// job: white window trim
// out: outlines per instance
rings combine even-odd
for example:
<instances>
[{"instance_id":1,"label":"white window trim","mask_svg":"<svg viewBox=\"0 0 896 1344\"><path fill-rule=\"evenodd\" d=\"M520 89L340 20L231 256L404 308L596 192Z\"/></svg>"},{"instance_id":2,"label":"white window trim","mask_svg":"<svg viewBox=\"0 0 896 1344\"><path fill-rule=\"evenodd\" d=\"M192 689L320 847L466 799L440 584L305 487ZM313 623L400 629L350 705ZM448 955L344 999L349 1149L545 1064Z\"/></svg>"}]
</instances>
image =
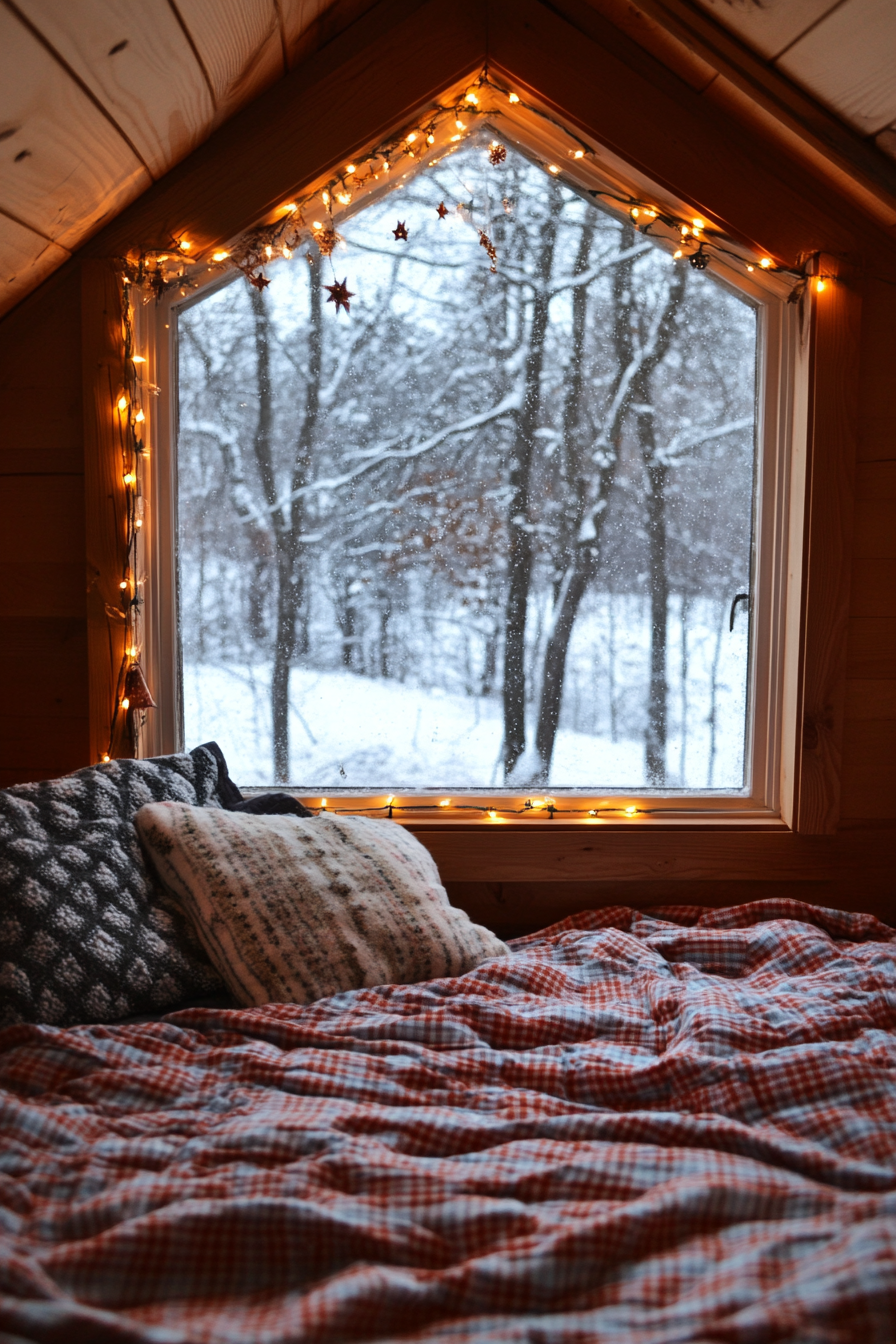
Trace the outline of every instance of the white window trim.
<instances>
[{"instance_id":1,"label":"white window trim","mask_svg":"<svg viewBox=\"0 0 896 1344\"><path fill-rule=\"evenodd\" d=\"M808 367L810 308L788 303L791 286L776 275L758 270L752 274L713 259L713 276L756 305L758 347L757 440L760 445L756 475L753 573L750 581L752 616L744 791L684 793L648 790L609 794L580 789L554 790L558 804L585 808L635 805L642 812L661 808L668 822L671 812L700 821L790 821L792 738L796 720L786 688L795 681L799 658L800 587L809 386ZM158 389L148 400L146 428L150 459L146 493L147 524L143 530L145 593L143 661L159 707L150 713L140 739L141 757L184 750L182 721L179 622L189 621L189 612L178 612L177 571L177 314L233 279L216 275L187 296L177 290L135 307L137 345L148 362L148 381ZM685 213L685 204L633 174L611 156L601 152L594 163L584 160L564 175L586 189L620 189L665 201L672 208ZM500 116L489 122L526 154L545 162L553 158L552 133ZM471 806L522 807L525 797L497 787L486 795L480 790L454 790L455 799ZM336 807L350 798L354 806L382 806L385 797L331 788L327 795ZM440 797L419 792L400 796L399 803L433 804ZM298 784L299 795L320 802L320 798Z\"/></svg>"}]
</instances>

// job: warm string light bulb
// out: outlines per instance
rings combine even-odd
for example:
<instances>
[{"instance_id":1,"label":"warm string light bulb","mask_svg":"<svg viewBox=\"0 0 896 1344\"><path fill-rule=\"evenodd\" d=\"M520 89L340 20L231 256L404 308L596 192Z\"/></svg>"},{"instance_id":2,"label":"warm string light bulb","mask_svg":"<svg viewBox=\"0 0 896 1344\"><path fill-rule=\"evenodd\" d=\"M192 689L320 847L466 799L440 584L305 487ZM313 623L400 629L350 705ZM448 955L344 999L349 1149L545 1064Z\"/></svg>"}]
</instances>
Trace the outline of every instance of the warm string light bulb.
<instances>
[{"instance_id":1,"label":"warm string light bulb","mask_svg":"<svg viewBox=\"0 0 896 1344\"><path fill-rule=\"evenodd\" d=\"M559 166L555 164L548 164L548 171L556 176L561 171Z\"/></svg>"},{"instance_id":2,"label":"warm string light bulb","mask_svg":"<svg viewBox=\"0 0 896 1344\"><path fill-rule=\"evenodd\" d=\"M104 752L101 757L101 763L110 763L111 758L108 752Z\"/></svg>"},{"instance_id":3,"label":"warm string light bulb","mask_svg":"<svg viewBox=\"0 0 896 1344\"><path fill-rule=\"evenodd\" d=\"M439 801L439 807L444 808L449 807L452 800L450 798L444 799Z\"/></svg>"},{"instance_id":4,"label":"warm string light bulb","mask_svg":"<svg viewBox=\"0 0 896 1344\"><path fill-rule=\"evenodd\" d=\"M492 820L496 819L497 815L496 810L492 808L487 810L487 816Z\"/></svg>"},{"instance_id":5,"label":"warm string light bulb","mask_svg":"<svg viewBox=\"0 0 896 1344\"><path fill-rule=\"evenodd\" d=\"M221 262L229 257L229 252L225 250L220 250L212 253L212 260L217 263Z\"/></svg>"},{"instance_id":6,"label":"warm string light bulb","mask_svg":"<svg viewBox=\"0 0 896 1344\"><path fill-rule=\"evenodd\" d=\"M121 701L121 708L126 711L130 706L130 702L128 697L123 697Z\"/></svg>"},{"instance_id":7,"label":"warm string light bulb","mask_svg":"<svg viewBox=\"0 0 896 1344\"><path fill-rule=\"evenodd\" d=\"M121 580L119 583L119 588L123 591L127 590L129 585L127 580Z\"/></svg>"},{"instance_id":8,"label":"warm string light bulb","mask_svg":"<svg viewBox=\"0 0 896 1344\"><path fill-rule=\"evenodd\" d=\"M139 365L140 364L144 364L147 362L145 358L136 354L131 357L132 363Z\"/></svg>"},{"instance_id":9,"label":"warm string light bulb","mask_svg":"<svg viewBox=\"0 0 896 1344\"><path fill-rule=\"evenodd\" d=\"M512 104L518 104L520 101L519 95L513 92L508 95L508 101Z\"/></svg>"},{"instance_id":10,"label":"warm string light bulb","mask_svg":"<svg viewBox=\"0 0 896 1344\"><path fill-rule=\"evenodd\" d=\"M816 281L816 292L821 293L825 291L826 287L826 282L824 278L819 277Z\"/></svg>"},{"instance_id":11,"label":"warm string light bulb","mask_svg":"<svg viewBox=\"0 0 896 1344\"><path fill-rule=\"evenodd\" d=\"M632 817L636 815L638 811L637 807L633 805L630 805L624 808L624 814L629 817Z\"/></svg>"},{"instance_id":12,"label":"warm string light bulb","mask_svg":"<svg viewBox=\"0 0 896 1344\"><path fill-rule=\"evenodd\" d=\"M578 160L584 157L584 150L578 148L573 154L573 158Z\"/></svg>"},{"instance_id":13,"label":"warm string light bulb","mask_svg":"<svg viewBox=\"0 0 896 1344\"><path fill-rule=\"evenodd\" d=\"M123 415L127 411L128 405L127 397L123 395L118 399L117 406L119 413Z\"/></svg>"},{"instance_id":14,"label":"warm string light bulb","mask_svg":"<svg viewBox=\"0 0 896 1344\"><path fill-rule=\"evenodd\" d=\"M762 257L759 262L760 267L764 269L768 269L772 267L773 263L772 259L768 257Z\"/></svg>"},{"instance_id":15,"label":"warm string light bulb","mask_svg":"<svg viewBox=\"0 0 896 1344\"><path fill-rule=\"evenodd\" d=\"M322 797L320 806L321 810L327 810L327 799Z\"/></svg>"},{"instance_id":16,"label":"warm string light bulb","mask_svg":"<svg viewBox=\"0 0 896 1344\"><path fill-rule=\"evenodd\" d=\"M142 408L139 408L135 416L135 423L139 424L143 424L145 421L145 414Z\"/></svg>"},{"instance_id":17,"label":"warm string light bulb","mask_svg":"<svg viewBox=\"0 0 896 1344\"><path fill-rule=\"evenodd\" d=\"M123 479L124 484L129 487L136 484L136 475L132 470L124 474Z\"/></svg>"}]
</instances>

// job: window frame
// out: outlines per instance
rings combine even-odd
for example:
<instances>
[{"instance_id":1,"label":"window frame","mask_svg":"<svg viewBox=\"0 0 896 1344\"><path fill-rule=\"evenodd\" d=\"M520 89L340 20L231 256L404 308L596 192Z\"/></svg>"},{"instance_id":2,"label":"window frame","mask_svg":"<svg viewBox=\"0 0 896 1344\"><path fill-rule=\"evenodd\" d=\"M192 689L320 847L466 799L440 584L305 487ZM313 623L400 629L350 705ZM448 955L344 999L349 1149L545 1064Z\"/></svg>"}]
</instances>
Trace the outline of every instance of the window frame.
<instances>
[{"instance_id":1,"label":"window frame","mask_svg":"<svg viewBox=\"0 0 896 1344\"><path fill-rule=\"evenodd\" d=\"M714 276L757 308L758 375L757 380L757 452L747 743L747 789L734 792L718 790L689 793L647 790L610 795L578 789L555 793L559 808L638 809L634 818L619 818L619 824L792 823L795 773L789 765L795 716L786 684L800 658L798 643L803 512L809 420L810 354L813 311L788 302L792 285L772 274L713 264ZM233 280L216 274L188 296L171 292L158 303L136 308L137 339L148 360L148 379L159 389L147 408L147 439L151 446L148 494L148 526L143 530L144 567L148 580L144 620L144 660L159 702L139 740L142 756L183 749L177 568L177 314ZM597 159L564 171L565 184L583 190L612 186L659 199L681 212L685 204L603 150ZM559 133L503 116L488 121L508 142L544 163L553 159ZM524 809L526 796L496 787L486 795L477 790L455 790L454 798L470 808ZM384 810L386 796L330 789L331 807ZM413 818L415 805L427 811L439 802L439 796L420 792L399 797L392 815ZM451 810L427 818L428 824L477 824L501 819ZM593 824L593 817L564 818L563 825ZM321 799L297 784L294 791L314 804Z\"/></svg>"}]
</instances>

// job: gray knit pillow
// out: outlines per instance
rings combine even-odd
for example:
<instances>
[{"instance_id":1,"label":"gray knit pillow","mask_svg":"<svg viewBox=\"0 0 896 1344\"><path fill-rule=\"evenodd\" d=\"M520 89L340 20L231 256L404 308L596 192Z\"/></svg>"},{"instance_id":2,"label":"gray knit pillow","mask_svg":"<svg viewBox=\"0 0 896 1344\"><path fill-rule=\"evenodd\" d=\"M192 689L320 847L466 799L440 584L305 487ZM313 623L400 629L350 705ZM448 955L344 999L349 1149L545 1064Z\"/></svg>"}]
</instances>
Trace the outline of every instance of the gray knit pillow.
<instances>
[{"instance_id":1,"label":"gray knit pillow","mask_svg":"<svg viewBox=\"0 0 896 1344\"><path fill-rule=\"evenodd\" d=\"M506 944L450 904L430 853L397 823L354 816L305 819L287 816L256 817L160 802L140 809L134 823L160 878L192 922L210 958L240 1005L257 1005L272 1001L305 1003L346 990L388 983L407 983L462 974L489 959L508 954Z\"/></svg>"},{"instance_id":2,"label":"gray knit pillow","mask_svg":"<svg viewBox=\"0 0 896 1344\"><path fill-rule=\"evenodd\" d=\"M0 790L0 1027L26 1021L64 1026L84 1022L104 1022L135 1014L165 1011L187 998L222 991L221 982L182 915L167 908L147 869L132 822L136 810L152 800L170 799L217 809L218 762L206 749L198 748L192 752L147 760L116 760L57 779Z\"/></svg>"}]
</instances>

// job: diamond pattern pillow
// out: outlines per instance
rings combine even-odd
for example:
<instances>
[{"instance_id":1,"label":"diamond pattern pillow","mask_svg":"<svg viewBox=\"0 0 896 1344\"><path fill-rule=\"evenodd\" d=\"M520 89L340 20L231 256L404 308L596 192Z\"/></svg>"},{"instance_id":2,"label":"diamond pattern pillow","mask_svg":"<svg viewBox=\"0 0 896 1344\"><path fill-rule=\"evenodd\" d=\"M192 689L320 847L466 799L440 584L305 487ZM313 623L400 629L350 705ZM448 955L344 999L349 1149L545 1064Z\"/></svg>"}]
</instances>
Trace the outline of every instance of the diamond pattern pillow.
<instances>
[{"instance_id":1,"label":"diamond pattern pillow","mask_svg":"<svg viewBox=\"0 0 896 1344\"><path fill-rule=\"evenodd\" d=\"M31 1021L63 1026L84 1022L105 1022L140 1013L161 1012L187 998L221 992L223 985L184 918L168 904L147 869L131 818L144 804L167 800L217 808L218 761L205 747L193 752L141 761L120 760L84 769L63 778L0 790L0 1026Z\"/></svg>"}]
</instances>

